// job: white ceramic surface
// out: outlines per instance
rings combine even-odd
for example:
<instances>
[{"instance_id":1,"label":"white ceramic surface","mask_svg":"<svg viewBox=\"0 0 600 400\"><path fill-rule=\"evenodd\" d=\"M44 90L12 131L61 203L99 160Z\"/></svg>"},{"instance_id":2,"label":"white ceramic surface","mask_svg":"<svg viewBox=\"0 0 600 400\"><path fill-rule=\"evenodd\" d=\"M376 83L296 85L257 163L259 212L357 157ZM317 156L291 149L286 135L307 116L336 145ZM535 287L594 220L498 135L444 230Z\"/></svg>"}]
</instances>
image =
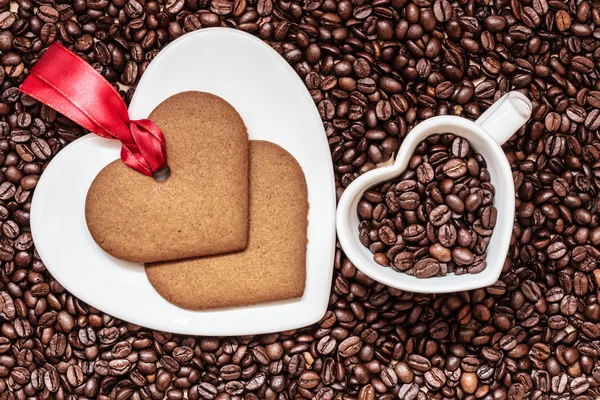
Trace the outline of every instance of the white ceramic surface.
<instances>
[{"instance_id":1,"label":"white ceramic surface","mask_svg":"<svg viewBox=\"0 0 600 400\"><path fill-rule=\"evenodd\" d=\"M158 104L171 95L188 90L201 90L221 96L236 108L248 128L250 138L271 141L283 147L295 157L302 167L307 181L310 206L308 234L306 289L302 298L290 301L212 311L188 311L172 305L158 295L147 280L143 266L117 260L101 250L91 238L85 222L84 205L87 192L92 180L103 167L119 157L120 144L91 134L75 141L58 154L43 173L35 191L31 213L31 228L39 255L55 278L69 291L89 304L116 317L150 328L178 333L205 335L243 335L295 329L318 321L325 314L331 284L335 246L335 194L333 169L325 133L317 109L303 83L294 71L273 49L249 34L227 28L210 28L188 34L163 49L149 66L139 84L129 109L132 119L145 118Z\"/></svg>"},{"instance_id":2,"label":"white ceramic surface","mask_svg":"<svg viewBox=\"0 0 600 400\"><path fill-rule=\"evenodd\" d=\"M443 116L431 118L414 127L404 140L393 165L375 169L360 176L347 187L338 204L337 215L337 235L346 255L357 268L372 278L389 286L407 291L425 293L443 293L467 290L488 286L496 282L501 272L509 246L512 230L514 214L514 187L511 169L503 151L500 146L529 119L532 108L530 101L520 92L509 92L490 107L475 123L463 118L452 116ZM492 183L496 189L494 204L498 211L498 219L487 252L487 267L482 273L459 275L449 274L445 276L421 279L381 266L373 261L373 254L359 240L359 218L357 210L358 203L364 192L380 183L398 177L406 168L409 160L418 144L430 135L450 132L468 139L475 151L480 152L486 161Z\"/></svg>"}]
</instances>

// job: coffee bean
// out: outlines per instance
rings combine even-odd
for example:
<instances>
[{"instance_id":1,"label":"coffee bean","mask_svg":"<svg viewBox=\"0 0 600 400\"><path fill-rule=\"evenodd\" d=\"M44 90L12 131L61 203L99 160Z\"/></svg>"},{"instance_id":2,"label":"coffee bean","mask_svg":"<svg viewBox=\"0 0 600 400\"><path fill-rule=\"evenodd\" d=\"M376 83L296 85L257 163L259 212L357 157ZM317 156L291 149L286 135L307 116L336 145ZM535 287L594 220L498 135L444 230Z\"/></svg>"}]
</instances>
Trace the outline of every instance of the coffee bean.
<instances>
[{"instance_id":1,"label":"coffee bean","mask_svg":"<svg viewBox=\"0 0 600 400\"><path fill-rule=\"evenodd\" d=\"M362 58L358 58L354 61L353 65L353 69L356 75L360 78L365 78L370 76L371 74L371 67L367 60L366 60Z\"/></svg>"},{"instance_id":2,"label":"coffee bean","mask_svg":"<svg viewBox=\"0 0 600 400\"><path fill-rule=\"evenodd\" d=\"M416 210L420 204L420 197L418 193L410 191L403 191L397 198L397 203L402 209L412 211ZM388 198L386 195L386 201Z\"/></svg>"},{"instance_id":3,"label":"coffee bean","mask_svg":"<svg viewBox=\"0 0 600 400\"><path fill-rule=\"evenodd\" d=\"M419 355L414 354L409 356L408 357L407 365L416 371L423 372L429 371L431 368L431 363L428 359L424 357Z\"/></svg>"},{"instance_id":4,"label":"coffee bean","mask_svg":"<svg viewBox=\"0 0 600 400\"><path fill-rule=\"evenodd\" d=\"M379 239L386 245L392 245L396 243L396 235L394 231L390 227L386 226L383 226L385 227L380 228L378 232Z\"/></svg>"},{"instance_id":5,"label":"coffee bean","mask_svg":"<svg viewBox=\"0 0 600 400\"><path fill-rule=\"evenodd\" d=\"M425 228L421 225L414 224L406 227L402 232L402 237L405 241L410 242L419 242L426 237L426 232Z\"/></svg>"},{"instance_id":6,"label":"coffee bean","mask_svg":"<svg viewBox=\"0 0 600 400\"><path fill-rule=\"evenodd\" d=\"M59 388L60 380L59 375L55 368L51 368L44 373L44 379L43 377L45 387L49 392L53 393L59 390Z\"/></svg>"},{"instance_id":7,"label":"coffee bean","mask_svg":"<svg viewBox=\"0 0 600 400\"><path fill-rule=\"evenodd\" d=\"M108 366L109 370L109 374L115 376L120 376L125 374L129 371L131 367L131 363L126 359L117 359L109 361Z\"/></svg>"},{"instance_id":8,"label":"coffee bean","mask_svg":"<svg viewBox=\"0 0 600 400\"><path fill-rule=\"evenodd\" d=\"M419 165L416 172L418 181L422 183L422 184L426 184L430 182L435 178L435 174L433 168L429 163L426 162L420 165Z\"/></svg>"},{"instance_id":9,"label":"coffee bean","mask_svg":"<svg viewBox=\"0 0 600 400\"><path fill-rule=\"evenodd\" d=\"M462 247L457 247L452 250L452 260L460 265L467 266L473 263L474 259L474 256L471 251L466 248Z\"/></svg>"},{"instance_id":10,"label":"coffee bean","mask_svg":"<svg viewBox=\"0 0 600 400\"><path fill-rule=\"evenodd\" d=\"M438 261L441 262L447 262L451 261L452 257L451 256L451 250L445 247L439 243L435 243L429 247L429 254Z\"/></svg>"},{"instance_id":11,"label":"coffee bean","mask_svg":"<svg viewBox=\"0 0 600 400\"><path fill-rule=\"evenodd\" d=\"M495 16L489 15L491 16L486 17L484 21L484 24L486 28L492 32L500 32L505 29L506 25L506 19L503 17L499 16Z\"/></svg>"},{"instance_id":12,"label":"coffee bean","mask_svg":"<svg viewBox=\"0 0 600 400\"><path fill-rule=\"evenodd\" d=\"M419 387L416 383L413 383L409 384L405 384L401 386L399 391L398 394L398 398L402 400L413 400L417 398L419 391Z\"/></svg>"},{"instance_id":13,"label":"coffee bean","mask_svg":"<svg viewBox=\"0 0 600 400\"><path fill-rule=\"evenodd\" d=\"M440 270L440 263L436 259L432 258L426 258L417 262L414 266L415 272L415 276L418 278L428 278L433 276L437 274Z\"/></svg>"},{"instance_id":14,"label":"coffee bean","mask_svg":"<svg viewBox=\"0 0 600 400\"><path fill-rule=\"evenodd\" d=\"M466 372L468 373L463 373L460 379L460 385L464 392L469 394L473 394L476 390L478 385L478 379L476 374L472 372Z\"/></svg>"},{"instance_id":15,"label":"coffee bean","mask_svg":"<svg viewBox=\"0 0 600 400\"><path fill-rule=\"evenodd\" d=\"M193 388L193 392L194 391L199 394L198 395L198 399L202 398L203 399L215 399L217 395L218 392L216 387L208 382L203 382ZM190 400L191 398L193 396L190 396Z\"/></svg>"},{"instance_id":16,"label":"coffee bean","mask_svg":"<svg viewBox=\"0 0 600 400\"><path fill-rule=\"evenodd\" d=\"M446 176L450 178L455 179L459 178L466 174L467 170L467 165L463 160L457 159L451 159L444 164L442 168L443 172Z\"/></svg>"},{"instance_id":17,"label":"coffee bean","mask_svg":"<svg viewBox=\"0 0 600 400\"><path fill-rule=\"evenodd\" d=\"M585 393L586 393L590 386L589 382L588 381L585 377L577 377L572 380L569 386L571 391L574 395L579 395Z\"/></svg>"},{"instance_id":18,"label":"coffee bean","mask_svg":"<svg viewBox=\"0 0 600 400\"><path fill-rule=\"evenodd\" d=\"M374 80L371 78L362 78L358 80L357 84L357 88L360 92L369 94L375 92L376 88L376 84Z\"/></svg>"},{"instance_id":19,"label":"coffee bean","mask_svg":"<svg viewBox=\"0 0 600 400\"><path fill-rule=\"evenodd\" d=\"M358 399L361 400L374 400L375 398L375 394L376 392L372 384L368 384L360 388L358 395Z\"/></svg>"},{"instance_id":20,"label":"coffee bean","mask_svg":"<svg viewBox=\"0 0 600 400\"><path fill-rule=\"evenodd\" d=\"M446 224L440 227L438 233L440 242L443 246L447 248L452 247L456 243L457 237L457 232L454 226Z\"/></svg>"},{"instance_id":21,"label":"coffee bean","mask_svg":"<svg viewBox=\"0 0 600 400\"><path fill-rule=\"evenodd\" d=\"M39 138L34 138L31 144L31 150L39 160L45 160L49 158L52 154L50 147L47 142L43 139Z\"/></svg>"},{"instance_id":22,"label":"coffee bean","mask_svg":"<svg viewBox=\"0 0 600 400\"><path fill-rule=\"evenodd\" d=\"M0 260L5 261L10 261L14 258L15 252L15 251L10 245L0 242Z\"/></svg>"},{"instance_id":23,"label":"coffee bean","mask_svg":"<svg viewBox=\"0 0 600 400\"><path fill-rule=\"evenodd\" d=\"M16 367L11 370L10 376L14 381L16 383L20 385L22 385L26 384L29 380L30 376L30 372L25 368L21 367Z\"/></svg>"},{"instance_id":24,"label":"coffee bean","mask_svg":"<svg viewBox=\"0 0 600 400\"><path fill-rule=\"evenodd\" d=\"M468 141L461 137L456 137L452 143L452 152L455 157L460 158L465 158L469 155L470 147Z\"/></svg>"},{"instance_id":25,"label":"coffee bean","mask_svg":"<svg viewBox=\"0 0 600 400\"><path fill-rule=\"evenodd\" d=\"M39 7L37 16L43 21L47 23L55 23L58 21L59 17L59 12L54 8L48 5L43 5Z\"/></svg>"},{"instance_id":26,"label":"coffee bean","mask_svg":"<svg viewBox=\"0 0 600 400\"><path fill-rule=\"evenodd\" d=\"M587 129L594 130L598 129L600 126L600 110L598 109L594 109L588 114L584 123L584 124Z\"/></svg>"},{"instance_id":27,"label":"coffee bean","mask_svg":"<svg viewBox=\"0 0 600 400\"><path fill-rule=\"evenodd\" d=\"M363 345L359 337L355 336L351 336L341 342L338 347L338 351L340 356L346 358L350 357L354 355L360 351Z\"/></svg>"},{"instance_id":28,"label":"coffee bean","mask_svg":"<svg viewBox=\"0 0 600 400\"><path fill-rule=\"evenodd\" d=\"M223 366L220 370L220 375L223 380L229 381L238 379L241 375L241 368L237 365L231 364Z\"/></svg>"},{"instance_id":29,"label":"coffee bean","mask_svg":"<svg viewBox=\"0 0 600 400\"><path fill-rule=\"evenodd\" d=\"M82 345L87 346L92 346L96 341L96 333L93 329L92 327L86 327L88 328L80 329L78 333L78 338Z\"/></svg>"},{"instance_id":30,"label":"coffee bean","mask_svg":"<svg viewBox=\"0 0 600 400\"><path fill-rule=\"evenodd\" d=\"M403 90L403 87L401 83L397 81L392 78L383 76L385 77L380 78L379 85L380 85L382 90L385 92L392 94L399 93Z\"/></svg>"},{"instance_id":31,"label":"coffee bean","mask_svg":"<svg viewBox=\"0 0 600 400\"><path fill-rule=\"evenodd\" d=\"M431 224L437 227L443 225L451 219L452 213L448 206L444 205L439 205L430 212L429 216L429 220Z\"/></svg>"},{"instance_id":32,"label":"coffee bean","mask_svg":"<svg viewBox=\"0 0 600 400\"><path fill-rule=\"evenodd\" d=\"M430 371L425 372L424 376L426 385L430 388L436 390L441 388L445 384L447 380L445 375L443 371L437 367L433 367Z\"/></svg>"},{"instance_id":33,"label":"coffee bean","mask_svg":"<svg viewBox=\"0 0 600 400\"><path fill-rule=\"evenodd\" d=\"M375 253L373 257L374 261L379 264L384 266L388 266L389 264L389 260L385 254L383 253Z\"/></svg>"},{"instance_id":34,"label":"coffee bean","mask_svg":"<svg viewBox=\"0 0 600 400\"><path fill-rule=\"evenodd\" d=\"M547 250L548 256L552 259L558 259L562 257L566 254L567 250L565 244L561 242L557 242L550 245Z\"/></svg>"},{"instance_id":35,"label":"coffee bean","mask_svg":"<svg viewBox=\"0 0 600 400\"><path fill-rule=\"evenodd\" d=\"M17 19L16 15L12 12L8 11L3 11L5 12L0 13L0 28L3 29L10 29Z\"/></svg>"},{"instance_id":36,"label":"coffee bean","mask_svg":"<svg viewBox=\"0 0 600 400\"><path fill-rule=\"evenodd\" d=\"M273 5L272 0L259 0L257 3L257 11L260 16L265 16L270 14L273 10Z\"/></svg>"},{"instance_id":37,"label":"coffee bean","mask_svg":"<svg viewBox=\"0 0 600 400\"><path fill-rule=\"evenodd\" d=\"M409 269L413 267L414 261L414 257L413 253L409 252L400 252L394 256L393 261L393 268L399 271L404 271Z\"/></svg>"},{"instance_id":38,"label":"coffee bean","mask_svg":"<svg viewBox=\"0 0 600 400\"><path fill-rule=\"evenodd\" d=\"M77 386L81 385L84 381L84 375L83 371L80 366L76 365L72 365L68 367L67 372L67 379L69 383L73 386Z\"/></svg>"},{"instance_id":39,"label":"coffee bean","mask_svg":"<svg viewBox=\"0 0 600 400\"><path fill-rule=\"evenodd\" d=\"M458 196L454 194L448 194L445 198L444 200L448 208L453 212L458 214L462 214L463 213L465 209L465 205L462 199Z\"/></svg>"},{"instance_id":40,"label":"coffee bean","mask_svg":"<svg viewBox=\"0 0 600 400\"><path fill-rule=\"evenodd\" d=\"M464 202L466 211L469 212L473 212L480 208L483 203L483 197L481 193L479 192L476 192L469 194L466 198Z\"/></svg>"},{"instance_id":41,"label":"coffee bean","mask_svg":"<svg viewBox=\"0 0 600 400\"><path fill-rule=\"evenodd\" d=\"M312 371L306 371L300 375L299 382L299 386L305 389L311 389L315 387L319 384L319 376L316 372Z\"/></svg>"},{"instance_id":42,"label":"coffee bean","mask_svg":"<svg viewBox=\"0 0 600 400\"><path fill-rule=\"evenodd\" d=\"M598 108L600 107L600 91L591 91L588 93L587 100L586 98L587 104L588 104L593 107Z\"/></svg>"}]
</instances>

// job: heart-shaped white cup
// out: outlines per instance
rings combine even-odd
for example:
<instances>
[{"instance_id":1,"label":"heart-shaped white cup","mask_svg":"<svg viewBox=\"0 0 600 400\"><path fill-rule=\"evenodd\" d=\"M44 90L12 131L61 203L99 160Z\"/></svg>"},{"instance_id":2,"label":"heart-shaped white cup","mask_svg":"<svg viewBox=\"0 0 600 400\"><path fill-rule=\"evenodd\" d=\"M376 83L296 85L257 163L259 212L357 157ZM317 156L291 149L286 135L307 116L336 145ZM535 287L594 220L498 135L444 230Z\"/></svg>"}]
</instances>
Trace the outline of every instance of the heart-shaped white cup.
<instances>
[{"instance_id":1,"label":"heart-shaped white cup","mask_svg":"<svg viewBox=\"0 0 600 400\"><path fill-rule=\"evenodd\" d=\"M365 274L378 281L392 287L413 292L428 293L443 293L474 289L488 286L496 282L501 273L510 242L514 216L514 185L510 166L501 147L531 116L532 106L528 98L521 93L514 91L506 94L497 101L475 122L456 116L440 116L431 118L415 126L403 141L393 165L374 169L360 176L347 187L339 201L336 216L337 235L344 252L352 263ZM487 252L487 268L479 274L455 275L451 273L445 276L420 279L382 266L373 261L373 253L359 241L359 216L357 210L358 203L365 191L383 182L396 178L405 170L416 147L428 136L443 133L452 133L468 140L475 151L481 154L485 159L492 183L496 189L494 204L498 211L498 219Z\"/></svg>"}]
</instances>

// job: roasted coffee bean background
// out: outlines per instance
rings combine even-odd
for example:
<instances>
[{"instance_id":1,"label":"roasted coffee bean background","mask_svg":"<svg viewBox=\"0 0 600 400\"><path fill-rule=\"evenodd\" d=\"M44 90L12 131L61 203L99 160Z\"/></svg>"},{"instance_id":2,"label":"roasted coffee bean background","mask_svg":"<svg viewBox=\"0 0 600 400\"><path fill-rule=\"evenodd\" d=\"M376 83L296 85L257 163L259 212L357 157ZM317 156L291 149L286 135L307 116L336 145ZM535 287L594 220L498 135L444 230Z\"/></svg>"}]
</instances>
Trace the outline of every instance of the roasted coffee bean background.
<instances>
[{"instance_id":1,"label":"roasted coffee bean background","mask_svg":"<svg viewBox=\"0 0 600 400\"><path fill-rule=\"evenodd\" d=\"M600 8L589 0L414 0L336 1L238 0L83 0L65 1L0 0L0 219L2 223L0 246L0 398L5 399L150 399L289 399L298 397L324 399L442 399L593 399L599 394L600 308L598 301L600 238L598 219L600 179L600 81L598 72ZM171 40L192 30L223 25L251 32L272 45L292 65L308 86L323 118L334 162L338 195L358 175L391 157L412 125L435 114L454 114L474 119L508 89L522 90L534 103L533 119L505 145L516 185L516 215L510 251L500 281L486 289L435 296L403 292L380 285L357 271L338 248L329 311L318 324L293 332L238 338L198 338L151 331L117 320L75 299L52 278L35 252L29 229L30 196L45 165L63 146L85 133L67 119L16 90L49 43L59 40L76 51L112 82L134 86L154 56ZM129 102L133 88L122 93Z\"/></svg>"},{"instance_id":2,"label":"roasted coffee bean background","mask_svg":"<svg viewBox=\"0 0 600 400\"><path fill-rule=\"evenodd\" d=\"M373 253L373 260L379 264L421 279L451 274L481 273L487 266L486 253L497 219L497 211L494 205L495 187L491 184L486 162L481 154L474 152L468 140L449 133L432 135L418 144L405 169L397 178L381 183L365 191L357 206L359 218L359 235L361 243Z\"/></svg>"}]
</instances>

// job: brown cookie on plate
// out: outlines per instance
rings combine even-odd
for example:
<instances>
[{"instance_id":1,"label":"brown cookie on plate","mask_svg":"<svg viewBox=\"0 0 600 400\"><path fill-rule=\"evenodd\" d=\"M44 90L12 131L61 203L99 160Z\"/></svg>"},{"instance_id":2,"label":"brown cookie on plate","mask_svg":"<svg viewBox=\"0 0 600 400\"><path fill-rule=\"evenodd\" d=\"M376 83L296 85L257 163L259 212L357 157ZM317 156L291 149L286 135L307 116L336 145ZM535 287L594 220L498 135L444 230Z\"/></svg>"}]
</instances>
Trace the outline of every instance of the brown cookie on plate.
<instances>
[{"instance_id":1,"label":"brown cookie on plate","mask_svg":"<svg viewBox=\"0 0 600 400\"><path fill-rule=\"evenodd\" d=\"M119 159L106 166L93 181L87 195L85 211L88 228L93 238L100 247L116 258L139 263L173 260L234 251L246 248L248 238L249 178L249 142L246 128L239 114L228 102L212 94L192 91L177 94L165 100L148 116L163 132L166 140L167 160L172 175L164 182L159 182L128 167Z\"/></svg>"},{"instance_id":2,"label":"brown cookie on plate","mask_svg":"<svg viewBox=\"0 0 600 400\"><path fill-rule=\"evenodd\" d=\"M307 188L303 171L292 155L274 143L262 141L250 141L250 231L248 247L244 251L223 255L204 257L180 261L146 264L146 273L149 280L158 293L170 302L182 308L197 310L246 305L301 297L304 291L306 274L307 218L308 209Z\"/></svg>"}]
</instances>

